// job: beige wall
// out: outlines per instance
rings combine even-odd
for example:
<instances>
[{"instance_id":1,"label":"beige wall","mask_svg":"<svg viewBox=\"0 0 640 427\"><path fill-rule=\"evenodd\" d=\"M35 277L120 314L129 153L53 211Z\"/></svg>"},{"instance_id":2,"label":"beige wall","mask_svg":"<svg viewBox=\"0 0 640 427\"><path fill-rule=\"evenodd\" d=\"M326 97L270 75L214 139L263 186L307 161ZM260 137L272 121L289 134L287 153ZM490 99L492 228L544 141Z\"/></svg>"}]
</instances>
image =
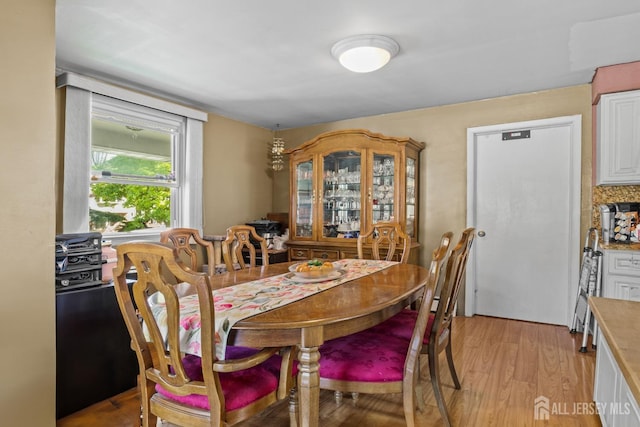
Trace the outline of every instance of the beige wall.
<instances>
[{"instance_id":1,"label":"beige wall","mask_svg":"<svg viewBox=\"0 0 640 427\"><path fill-rule=\"evenodd\" d=\"M425 254L429 254L436 246L442 233L448 229L458 233L466 226L466 172L467 128L481 126L578 114L582 115L582 229L584 233L590 222L591 183L591 85L582 85L565 88L439 107L341 121L280 132L288 147L294 147L324 131L352 128L363 128L389 135L408 136L427 143L421 157L421 195L419 240L423 245L420 260L426 266ZM287 174L283 173L274 179L274 211L288 211L288 187Z\"/></svg>"},{"instance_id":2,"label":"beige wall","mask_svg":"<svg viewBox=\"0 0 640 427\"><path fill-rule=\"evenodd\" d=\"M0 19L0 38L2 95L0 99L0 118L3 154L0 161L0 181L2 201L0 208L2 247L1 268L3 276L0 303L0 323L2 380L0 386L0 423L4 426L55 426L55 293L53 268L55 227L54 215L55 203L54 186L56 147L54 91L55 85L55 69L54 0L11 0L3 3Z\"/></svg>"},{"instance_id":3,"label":"beige wall","mask_svg":"<svg viewBox=\"0 0 640 427\"><path fill-rule=\"evenodd\" d=\"M204 126L204 146L203 150L204 164L203 184L204 190L204 235L223 234L229 226L263 218L272 208L272 172L269 168L268 159L268 145L274 134L269 130L211 114Z\"/></svg>"}]
</instances>

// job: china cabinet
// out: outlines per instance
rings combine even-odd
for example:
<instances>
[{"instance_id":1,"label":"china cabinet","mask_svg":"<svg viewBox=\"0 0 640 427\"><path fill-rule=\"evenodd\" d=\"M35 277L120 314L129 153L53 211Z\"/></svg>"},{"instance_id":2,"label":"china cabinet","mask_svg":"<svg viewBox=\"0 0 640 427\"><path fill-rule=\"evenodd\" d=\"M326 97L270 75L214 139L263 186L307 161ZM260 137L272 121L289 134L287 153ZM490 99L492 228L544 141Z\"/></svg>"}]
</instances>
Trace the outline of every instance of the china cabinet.
<instances>
[{"instance_id":1,"label":"china cabinet","mask_svg":"<svg viewBox=\"0 0 640 427\"><path fill-rule=\"evenodd\" d=\"M636 90L602 95L597 108L597 132L598 137L597 144L597 172L596 181L597 185L611 185L640 184L640 90Z\"/></svg>"},{"instance_id":2,"label":"china cabinet","mask_svg":"<svg viewBox=\"0 0 640 427\"><path fill-rule=\"evenodd\" d=\"M412 238L412 255L409 262L417 260L418 213L419 156L426 144L404 137L392 137L357 129L334 131L322 134L298 146L284 151L289 155L291 200L289 213L290 239L287 243L291 260L318 258L330 259L355 258L357 253L356 243L360 230L366 230L377 221L397 220Z\"/></svg>"}]
</instances>

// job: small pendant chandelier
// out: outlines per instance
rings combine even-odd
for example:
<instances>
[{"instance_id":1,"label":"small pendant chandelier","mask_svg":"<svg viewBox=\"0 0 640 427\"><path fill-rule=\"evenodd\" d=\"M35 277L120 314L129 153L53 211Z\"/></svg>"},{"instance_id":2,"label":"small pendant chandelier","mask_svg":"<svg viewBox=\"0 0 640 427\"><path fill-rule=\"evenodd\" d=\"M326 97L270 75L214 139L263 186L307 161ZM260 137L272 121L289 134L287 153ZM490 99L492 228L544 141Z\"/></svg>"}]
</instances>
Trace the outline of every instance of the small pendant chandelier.
<instances>
[{"instance_id":1,"label":"small pendant chandelier","mask_svg":"<svg viewBox=\"0 0 640 427\"><path fill-rule=\"evenodd\" d=\"M279 128L279 123L276 127L276 131L274 131L274 135L273 140L271 144L271 166L274 171L280 171L284 169L284 157L283 152L285 147L285 143L283 139L277 136L277 128Z\"/></svg>"}]
</instances>

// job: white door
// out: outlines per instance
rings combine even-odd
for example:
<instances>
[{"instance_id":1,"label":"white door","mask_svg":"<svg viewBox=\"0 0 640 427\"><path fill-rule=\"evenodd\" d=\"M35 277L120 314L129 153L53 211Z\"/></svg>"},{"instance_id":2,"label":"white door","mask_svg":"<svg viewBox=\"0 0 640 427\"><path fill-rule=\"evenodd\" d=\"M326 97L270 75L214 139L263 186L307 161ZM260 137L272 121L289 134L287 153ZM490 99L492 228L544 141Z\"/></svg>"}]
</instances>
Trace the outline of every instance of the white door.
<instances>
[{"instance_id":1,"label":"white door","mask_svg":"<svg viewBox=\"0 0 640 427\"><path fill-rule=\"evenodd\" d=\"M466 284L466 315L478 314L553 324L570 324L578 283L578 274L581 249L579 240L580 206L580 170L581 116L573 116L468 129L468 157L467 224L476 227L477 235L469 260Z\"/></svg>"}]
</instances>

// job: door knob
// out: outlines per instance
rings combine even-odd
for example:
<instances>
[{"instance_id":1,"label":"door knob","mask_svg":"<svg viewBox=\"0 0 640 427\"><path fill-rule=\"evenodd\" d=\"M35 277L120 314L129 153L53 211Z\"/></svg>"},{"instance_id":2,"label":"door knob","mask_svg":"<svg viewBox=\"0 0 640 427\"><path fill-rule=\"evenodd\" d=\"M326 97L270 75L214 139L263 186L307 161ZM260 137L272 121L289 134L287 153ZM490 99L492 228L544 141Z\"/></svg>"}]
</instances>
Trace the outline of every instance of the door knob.
<instances>
[{"instance_id":1,"label":"door knob","mask_svg":"<svg viewBox=\"0 0 640 427\"><path fill-rule=\"evenodd\" d=\"M481 230L482 231L478 231L477 235L480 237L484 237L486 233L485 232Z\"/></svg>"}]
</instances>

